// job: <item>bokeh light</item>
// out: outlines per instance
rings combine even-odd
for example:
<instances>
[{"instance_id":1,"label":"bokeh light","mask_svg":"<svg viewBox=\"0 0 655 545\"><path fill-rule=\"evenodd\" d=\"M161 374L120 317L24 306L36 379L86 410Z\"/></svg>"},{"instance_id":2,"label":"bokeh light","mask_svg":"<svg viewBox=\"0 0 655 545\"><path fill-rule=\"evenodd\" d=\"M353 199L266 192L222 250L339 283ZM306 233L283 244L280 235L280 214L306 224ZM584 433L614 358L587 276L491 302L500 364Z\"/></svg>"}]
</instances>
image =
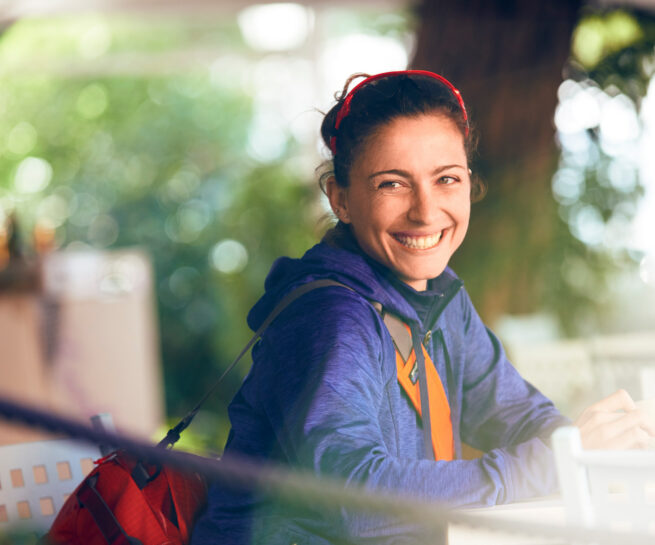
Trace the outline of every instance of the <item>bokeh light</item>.
<instances>
[{"instance_id":1,"label":"bokeh light","mask_svg":"<svg viewBox=\"0 0 655 545\"><path fill-rule=\"evenodd\" d=\"M171 275L169 279L168 286L171 293L181 301L189 301L197 290L197 285L201 278L201 274L195 267L187 266L183 266L176 269Z\"/></svg>"},{"instance_id":2,"label":"bokeh light","mask_svg":"<svg viewBox=\"0 0 655 545\"><path fill-rule=\"evenodd\" d=\"M649 254L642 259L640 263L640 276L643 282L647 284L651 285L655 287L655 255Z\"/></svg>"},{"instance_id":3,"label":"bokeh light","mask_svg":"<svg viewBox=\"0 0 655 545\"><path fill-rule=\"evenodd\" d=\"M388 71L405 69L408 65L409 55L406 45L396 38L387 36L378 36L360 33L354 33L327 40L322 47L319 57L319 62L322 67L323 91L320 97L321 106L333 103L333 94L341 89L345 81L353 74L362 72L373 74Z\"/></svg>"},{"instance_id":4,"label":"bokeh light","mask_svg":"<svg viewBox=\"0 0 655 545\"><path fill-rule=\"evenodd\" d=\"M21 121L8 133L6 147L9 151L19 156L23 156L32 151L37 141L37 133L33 125L25 121Z\"/></svg>"},{"instance_id":5,"label":"bokeh light","mask_svg":"<svg viewBox=\"0 0 655 545\"><path fill-rule=\"evenodd\" d=\"M101 248L108 247L114 244L118 238L119 232L119 227L117 222L110 214L99 214L93 218L88 228L87 234L87 238L93 246Z\"/></svg>"},{"instance_id":6,"label":"bokeh light","mask_svg":"<svg viewBox=\"0 0 655 545\"><path fill-rule=\"evenodd\" d=\"M100 57L109 51L111 45L112 39L111 31L108 25L102 22L98 21L80 34L79 41L79 52L81 56L90 59L94 59Z\"/></svg>"},{"instance_id":7,"label":"bokeh light","mask_svg":"<svg viewBox=\"0 0 655 545\"><path fill-rule=\"evenodd\" d=\"M48 221L54 228L61 226L68 218L70 214L70 202L60 194L54 193L44 198L38 205L37 210L37 216L42 219Z\"/></svg>"},{"instance_id":8,"label":"bokeh light","mask_svg":"<svg viewBox=\"0 0 655 545\"><path fill-rule=\"evenodd\" d=\"M622 251L633 250L637 247L635 237L636 225L633 221L636 211L634 202L640 189L640 174L645 168L639 164L639 146L642 136L642 126L634 102L615 88L601 89L595 82L588 80L579 82L567 80L560 85L558 96L560 101L554 118L557 129L557 138L562 150L559 169L552 178L553 195L560 206L559 214L567 223L572 234L587 246L619 256Z\"/></svg>"},{"instance_id":9,"label":"bokeh light","mask_svg":"<svg viewBox=\"0 0 655 545\"><path fill-rule=\"evenodd\" d=\"M250 6L242 10L238 15L238 22L245 42L255 50L264 51L285 51L300 47L306 40L313 27L314 18L312 9L296 3L270 3Z\"/></svg>"},{"instance_id":10,"label":"bokeh light","mask_svg":"<svg viewBox=\"0 0 655 545\"><path fill-rule=\"evenodd\" d=\"M287 126L282 118L274 111L266 110L256 111L250 124L247 150L249 155L256 160L263 162L270 162L281 158L284 153L286 148Z\"/></svg>"},{"instance_id":11,"label":"bokeh light","mask_svg":"<svg viewBox=\"0 0 655 545\"><path fill-rule=\"evenodd\" d=\"M245 268L248 262L248 253L245 247L238 241L230 239L225 239L214 245L210 252L210 261L212 266L220 272L227 274L232 274L240 272Z\"/></svg>"},{"instance_id":12,"label":"bokeh light","mask_svg":"<svg viewBox=\"0 0 655 545\"><path fill-rule=\"evenodd\" d=\"M564 205L572 205L576 203L584 193L585 183L584 174L577 169L569 168L560 168L553 177L552 186L554 196L557 201Z\"/></svg>"},{"instance_id":13,"label":"bokeh light","mask_svg":"<svg viewBox=\"0 0 655 545\"><path fill-rule=\"evenodd\" d=\"M601 146L604 152L611 156L630 156L637 150L636 146L641 130L634 103L624 95L620 94L605 101L601 106L601 112L599 125Z\"/></svg>"},{"instance_id":14,"label":"bokeh light","mask_svg":"<svg viewBox=\"0 0 655 545\"><path fill-rule=\"evenodd\" d=\"M16 170L14 178L14 187L18 193L28 194L41 192L48 186L52 178L53 170L49 162L44 159L36 157L28 157L21 161Z\"/></svg>"},{"instance_id":15,"label":"bokeh light","mask_svg":"<svg viewBox=\"0 0 655 545\"><path fill-rule=\"evenodd\" d=\"M107 91L102 85L93 83L87 86L80 92L77 102L77 110L82 116L88 119L93 119L98 117L104 113L108 105Z\"/></svg>"},{"instance_id":16,"label":"bokeh light","mask_svg":"<svg viewBox=\"0 0 655 545\"><path fill-rule=\"evenodd\" d=\"M599 210L595 207L591 205L577 205L572 208L569 220L569 224L572 234L581 241L590 246L594 246L598 245L603 241L605 226L603 218Z\"/></svg>"}]
</instances>

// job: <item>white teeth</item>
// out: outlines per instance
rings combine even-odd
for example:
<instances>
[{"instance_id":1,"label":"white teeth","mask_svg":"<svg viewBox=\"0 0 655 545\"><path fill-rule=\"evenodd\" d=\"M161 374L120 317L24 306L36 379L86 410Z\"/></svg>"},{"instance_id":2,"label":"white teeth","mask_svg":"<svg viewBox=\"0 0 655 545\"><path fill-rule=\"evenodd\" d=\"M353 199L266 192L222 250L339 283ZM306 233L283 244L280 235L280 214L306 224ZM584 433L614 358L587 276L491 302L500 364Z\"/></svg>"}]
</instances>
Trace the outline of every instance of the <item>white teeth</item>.
<instances>
[{"instance_id":1,"label":"white teeth","mask_svg":"<svg viewBox=\"0 0 655 545\"><path fill-rule=\"evenodd\" d=\"M440 240L442 232L431 235L419 237L413 237L401 235L394 235L394 238L406 247L414 249L429 249L437 245Z\"/></svg>"}]
</instances>

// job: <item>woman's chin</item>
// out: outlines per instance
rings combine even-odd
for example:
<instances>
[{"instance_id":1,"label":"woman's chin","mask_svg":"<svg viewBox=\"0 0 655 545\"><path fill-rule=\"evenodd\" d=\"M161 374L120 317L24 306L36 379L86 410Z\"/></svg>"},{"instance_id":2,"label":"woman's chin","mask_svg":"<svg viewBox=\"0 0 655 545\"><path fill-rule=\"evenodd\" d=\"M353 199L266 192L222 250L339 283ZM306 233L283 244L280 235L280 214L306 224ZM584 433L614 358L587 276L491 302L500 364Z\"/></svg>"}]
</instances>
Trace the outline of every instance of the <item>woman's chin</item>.
<instances>
[{"instance_id":1,"label":"woman's chin","mask_svg":"<svg viewBox=\"0 0 655 545\"><path fill-rule=\"evenodd\" d=\"M422 291L427 289L427 282L432 279L440 275L445 270L446 264L439 267L431 267L424 269L400 270L394 270L395 273L398 278L418 291Z\"/></svg>"}]
</instances>

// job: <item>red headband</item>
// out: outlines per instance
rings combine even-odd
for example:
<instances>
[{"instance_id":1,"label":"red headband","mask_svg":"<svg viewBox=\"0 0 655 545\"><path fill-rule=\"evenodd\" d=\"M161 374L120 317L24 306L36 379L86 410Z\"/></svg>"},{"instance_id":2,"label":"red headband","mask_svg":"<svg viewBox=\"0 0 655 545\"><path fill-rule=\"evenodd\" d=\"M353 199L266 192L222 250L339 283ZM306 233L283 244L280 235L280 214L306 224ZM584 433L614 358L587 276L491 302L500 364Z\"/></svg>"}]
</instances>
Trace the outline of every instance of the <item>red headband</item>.
<instances>
[{"instance_id":1,"label":"red headband","mask_svg":"<svg viewBox=\"0 0 655 545\"><path fill-rule=\"evenodd\" d=\"M459 90L455 88L452 83L442 76L433 72L421 70L405 70L403 71L394 71L377 74L364 79L351 90L349 92L345 98L337 115L334 127L336 131L345 117L349 114L351 101L355 93L363 86L375 80L385 77L400 75L420 75L434 78L446 86L453 94L457 100L461 110L463 118L466 124L465 136L468 137L469 133L469 125L467 112ZM336 136L332 136L330 140L330 146L333 156L336 155Z\"/></svg>"}]
</instances>

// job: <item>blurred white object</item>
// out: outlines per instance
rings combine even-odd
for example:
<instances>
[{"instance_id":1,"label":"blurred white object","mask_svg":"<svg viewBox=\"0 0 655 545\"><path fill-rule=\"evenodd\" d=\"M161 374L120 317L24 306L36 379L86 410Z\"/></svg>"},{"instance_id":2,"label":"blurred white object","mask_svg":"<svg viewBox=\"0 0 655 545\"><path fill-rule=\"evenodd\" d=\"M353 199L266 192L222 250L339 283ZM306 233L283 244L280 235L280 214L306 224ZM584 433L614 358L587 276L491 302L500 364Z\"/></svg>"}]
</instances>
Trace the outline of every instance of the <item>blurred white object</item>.
<instances>
[{"instance_id":1,"label":"blurred white object","mask_svg":"<svg viewBox=\"0 0 655 545\"><path fill-rule=\"evenodd\" d=\"M93 461L101 457L97 446L78 444L68 440L47 440L34 442L1 446L0 452L0 533L4 533L8 530L29 530L41 534L47 531L66 499L93 468Z\"/></svg>"},{"instance_id":2,"label":"blurred white object","mask_svg":"<svg viewBox=\"0 0 655 545\"><path fill-rule=\"evenodd\" d=\"M57 439L0 446L0 534L4 534L8 530L25 530L43 534L50 528L56 515L68 497L77 487L83 479L94 467L94 461L106 454L96 445L64 439ZM114 432L112 416L104 413L90 417L93 427L101 431Z\"/></svg>"},{"instance_id":3,"label":"blurred white object","mask_svg":"<svg viewBox=\"0 0 655 545\"><path fill-rule=\"evenodd\" d=\"M503 525L506 531L508 523L543 525L547 524L554 528L559 528L565 531L565 516L563 504L559 498L554 496L549 496L512 503L481 508L457 509L459 513L475 517L477 523L472 525L448 524L448 545L561 545L565 542L559 539L545 537L536 529L529 533L509 532L500 530L499 525Z\"/></svg>"},{"instance_id":4,"label":"blurred white object","mask_svg":"<svg viewBox=\"0 0 655 545\"><path fill-rule=\"evenodd\" d=\"M651 331L637 333L593 338L590 344L595 380L595 388L600 398L620 388L626 389L634 399L647 399L655 397L655 333Z\"/></svg>"},{"instance_id":5,"label":"blurred white object","mask_svg":"<svg viewBox=\"0 0 655 545\"><path fill-rule=\"evenodd\" d=\"M288 51L302 46L306 41L313 27L314 21L314 15L312 9L301 4L289 2L274 2L267 4L249 5L239 12L237 19L243 37L247 44L255 50L264 51ZM280 28L284 28L284 32L280 32Z\"/></svg>"},{"instance_id":6,"label":"blurred white object","mask_svg":"<svg viewBox=\"0 0 655 545\"><path fill-rule=\"evenodd\" d=\"M607 528L613 530L655 534L655 452L642 450L619 451L583 450L578 428L570 426L558 429L554 432L552 439L561 491L569 523L598 528Z\"/></svg>"},{"instance_id":7,"label":"blurred white object","mask_svg":"<svg viewBox=\"0 0 655 545\"><path fill-rule=\"evenodd\" d=\"M84 421L92 415L104 412L111 413L118 429L144 437L150 437L162 423L163 399L158 336L151 265L146 253L136 249L101 251L85 250L55 252L44 257L41 267L42 290L32 292L2 292L0 299L0 394ZM0 422L0 445L49 438L41 433Z\"/></svg>"},{"instance_id":8,"label":"blurred white object","mask_svg":"<svg viewBox=\"0 0 655 545\"><path fill-rule=\"evenodd\" d=\"M503 340L510 359L522 376L553 401L560 411L574 419L588 406L620 388L626 389L633 399L644 399L655 398L655 331L650 331L585 338L534 342L520 342L516 339Z\"/></svg>"},{"instance_id":9,"label":"blurred white object","mask_svg":"<svg viewBox=\"0 0 655 545\"><path fill-rule=\"evenodd\" d=\"M66 298L78 300L126 296L130 294L145 294L150 287L150 268L147 260L141 252L135 251L108 252L104 251L90 250L86 251L69 251L53 253L44 257L42 270L43 288L46 295L57 298Z\"/></svg>"}]
</instances>

